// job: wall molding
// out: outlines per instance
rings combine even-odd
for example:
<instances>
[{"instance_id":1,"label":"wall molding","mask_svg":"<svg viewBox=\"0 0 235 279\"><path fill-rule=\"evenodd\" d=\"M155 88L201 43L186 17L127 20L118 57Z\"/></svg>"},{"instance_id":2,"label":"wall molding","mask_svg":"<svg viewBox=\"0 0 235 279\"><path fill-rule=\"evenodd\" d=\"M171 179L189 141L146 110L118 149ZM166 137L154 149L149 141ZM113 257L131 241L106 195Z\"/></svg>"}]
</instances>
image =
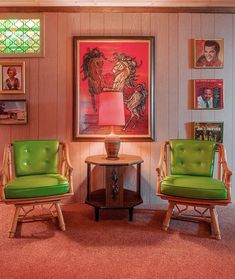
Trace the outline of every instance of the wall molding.
<instances>
[{"instance_id":1,"label":"wall molding","mask_svg":"<svg viewBox=\"0 0 235 279\"><path fill-rule=\"evenodd\" d=\"M0 13L20 13L49 12L72 13L206 13L211 14L215 13L220 14L235 14L235 7L116 7L106 6L102 7L86 6L81 7L75 6L16 6L14 7L10 6L2 6L0 9Z\"/></svg>"}]
</instances>

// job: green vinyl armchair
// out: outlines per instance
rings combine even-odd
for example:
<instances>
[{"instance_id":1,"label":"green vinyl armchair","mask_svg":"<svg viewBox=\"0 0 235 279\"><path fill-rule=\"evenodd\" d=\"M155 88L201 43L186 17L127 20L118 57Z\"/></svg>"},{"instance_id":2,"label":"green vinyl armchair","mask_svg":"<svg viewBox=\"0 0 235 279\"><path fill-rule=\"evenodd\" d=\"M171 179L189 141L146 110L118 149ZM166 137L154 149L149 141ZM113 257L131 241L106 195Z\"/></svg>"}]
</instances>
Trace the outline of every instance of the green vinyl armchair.
<instances>
[{"instance_id":1,"label":"green vinyl armchair","mask_svg":"<svg viewBox=\"0 0 235 279\"><path fill-rule=\"evenodd\" d=\"M73 195L72 167L69 160L68 149L66 143L61 143L56 140L20 140L6 146L4 150L2 169L0 171L0 176L1 198L4 203L15 205L15 211L11 229L8 237L14 237L16 231L17 225L19 221L23 222L44 219L49 217L57 217L59 222L60 229L65 231L65 225L63 216L60 205L60 201ZM36 216L29 214L38 204L41 207L48 207L49 214Z\"/></svg>"},{"instance_id":2,"label":"green vinyl armchair","mask_svg":"<svg viewBox=\"0 0 235 279\"><path fill-rule=\"evenodd\" d=\"M216 205L228 205L231 201L231 191L230 178L232 174L227 165L224 145L210 141L178 139L165 142L162 146L161 155L157 171L157 194L161 199L168 200L169 204L162 228L166 231L169 227L170 219L173 218L185 220L190 219L196 221L207 221L211 223L213 227L216 239L221 239L221 235L219 227L218 216L216 210ZM215 179L213 175L215 158L217 158L217 176ZM191 215L186 214L188 207L193 207L196 214Z\"/></svg>"}]
</instances>

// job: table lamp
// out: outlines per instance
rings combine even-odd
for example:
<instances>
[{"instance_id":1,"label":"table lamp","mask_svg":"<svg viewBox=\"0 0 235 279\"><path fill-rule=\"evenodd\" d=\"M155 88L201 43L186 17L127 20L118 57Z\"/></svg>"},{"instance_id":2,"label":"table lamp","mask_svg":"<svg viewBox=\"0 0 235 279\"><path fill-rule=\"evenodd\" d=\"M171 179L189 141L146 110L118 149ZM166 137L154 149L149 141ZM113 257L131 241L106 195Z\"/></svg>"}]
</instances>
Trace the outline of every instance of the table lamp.
<instances>
[{"instance_id":1,"label":"table lamp","mask_svg":"<svg viewBox=\"0 0 235 279\"><path fill-rule=\"evenodd\" d=\"M111 159L113 160L118 159L118 154L120 147L120 139L118 135L114 134L114 126L124 126L125 124L124 105L123 98L123 94L122 92L110 91L105 91L107 92L102 92L99 96L99 119L98 124L101 125L105 125L110 126L112 127L111 132L110 134L106 136L104 141L105 143L105 147L107 155L106 159Z\"/></svg>"}]
</instances>

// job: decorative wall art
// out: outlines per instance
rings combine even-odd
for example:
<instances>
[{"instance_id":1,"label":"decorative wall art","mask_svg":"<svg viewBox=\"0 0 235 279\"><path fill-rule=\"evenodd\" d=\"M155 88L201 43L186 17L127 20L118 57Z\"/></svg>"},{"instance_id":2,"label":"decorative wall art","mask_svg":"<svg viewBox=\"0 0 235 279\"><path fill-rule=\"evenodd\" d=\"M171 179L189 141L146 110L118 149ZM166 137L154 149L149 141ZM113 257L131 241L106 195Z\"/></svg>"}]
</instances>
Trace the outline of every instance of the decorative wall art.
<instances>
[{"instance_id":1,"label":"decorative wall art","mask_svg":"<svg viewBox=\"0 0 235 279\"><path fill-rule=\"evenodd\" d=\"M209 140L221 143L223 142L223 122L194 122L194 139L203 140Z\"/></svg>"},{"instance_id":2,"label":"decorative wall art","mask_svg":"<svg viewBox=\"0 0 235 279\"><path fill-rule=\"evenodd\" d=\"M21 94L25 93L25 62L21 61L9 61L1 60L0 63L0 94Z\"/></svg>"},{"instance_id":3,"label":"decorative wall art","mask_svg":"<svg viewBox=\"0 0 235 279\"><path fill-rule=\"evenodd\" d=\"M224 40L222 39L195 39L194 42L194 68L223 68L224 66Z\"/></svg>"},{"instance_id":4,"label":"decorative wall art","mask_svg":"<svg viewBox=\"0 0 235 279\"><path fill-rule=\"evenodd\" d=\"M26 124L27 122L27 110L26 101L24 100L0 100L0 124Z\"/></svg>"},{"instance_id":5,"label":"decorative wall art","mask_svg":"<svg viewBox=\"0 0 235 279\"><path fill-rule=\"evenodd\" d=\"M86 141L87 140L102 140L113 129L115 133L120 136L122 140L135 141L149 141L154 139L154 114L153 110L154 86L154 37L74 37L74 118L74 140ZM110 118L118 104L120 111L124 111L124 121L123 125L113 126L101 124L109 122L98 121L101 119ZM116 103L116 93L124 101ZM104 111L109 111L104 115Z\"/></svg>"},{"instance_id":6,"label":"decorative wall art","mask_svg":"<svg viewBox=\"0 0 235 279\"><path fill-rule=\"evenodd\" d=\"M221 109L224 107L223 92L223 80L221 79L197 79L199 80L194 80L194 109Z\"/></svg>"}]
</instances>

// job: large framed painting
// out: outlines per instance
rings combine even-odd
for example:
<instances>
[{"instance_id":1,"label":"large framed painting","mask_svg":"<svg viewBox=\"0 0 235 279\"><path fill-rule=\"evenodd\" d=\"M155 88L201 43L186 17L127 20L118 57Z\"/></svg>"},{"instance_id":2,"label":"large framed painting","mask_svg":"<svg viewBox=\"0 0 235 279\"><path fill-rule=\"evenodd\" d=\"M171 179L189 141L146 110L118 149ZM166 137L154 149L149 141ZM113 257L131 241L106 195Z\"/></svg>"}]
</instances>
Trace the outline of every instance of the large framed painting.
<instances>
[{"instance_id":1,"label":"large framed painting","mask_svg":"<svg viewBox=\"0 0 235 279\"><path fill-rule=\"evenodd\" d=\"M112 131L120 137L122 141L149 141L154 140L154 48L155 42L153 37L76 37L73 38L74 48L74 84L73 115L73 139L76 141L95 141L102 140Z\"/></svg>"},{"instance_id":2,"label":"large framed painting","mask_svg":"<svg viewBox=\"0 0 235 279\"><path fill-rule=\"evenodd\" d=\"M223 90L223 79L197 79L199 80L194 80L194 109L209 109L207 110L214 109L223 109L224 105Z\"/></svg>"},{"instance_id":3,"label":"large framed painting","mask_svg":"<svg viewBox=\"0 0 235 279\"><path fill-rule=\"evenodd\" d=\"M194 42L194 68L223 68L224 66L224 39L195 39Z\"/></svg>"}]
</instances>

